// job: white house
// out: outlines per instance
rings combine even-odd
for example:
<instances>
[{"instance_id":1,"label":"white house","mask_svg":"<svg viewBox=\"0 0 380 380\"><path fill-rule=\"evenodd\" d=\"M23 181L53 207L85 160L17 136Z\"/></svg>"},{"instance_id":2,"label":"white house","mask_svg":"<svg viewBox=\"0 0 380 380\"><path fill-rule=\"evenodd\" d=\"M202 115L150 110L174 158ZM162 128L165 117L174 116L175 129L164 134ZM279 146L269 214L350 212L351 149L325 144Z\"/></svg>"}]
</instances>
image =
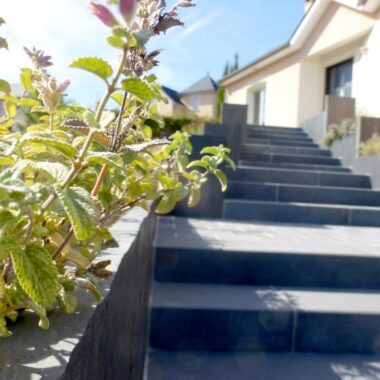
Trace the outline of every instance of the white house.
<instances>
[{"instance_id":1,"label":"white house","mask_svg":"<svg viewBox=\"0 0 380 380\"><path fill-rule=\"evenodd\" d=\"M306 0L305 5L305 15L292 36L286 43L221 80L220 85L225 88L225 103L248 105L248 123L276 125L296 126L320 113L324 110L325 95L356 98L356 108L372 115L380 115L380 0Z\"/></svg>"}]
</instances>

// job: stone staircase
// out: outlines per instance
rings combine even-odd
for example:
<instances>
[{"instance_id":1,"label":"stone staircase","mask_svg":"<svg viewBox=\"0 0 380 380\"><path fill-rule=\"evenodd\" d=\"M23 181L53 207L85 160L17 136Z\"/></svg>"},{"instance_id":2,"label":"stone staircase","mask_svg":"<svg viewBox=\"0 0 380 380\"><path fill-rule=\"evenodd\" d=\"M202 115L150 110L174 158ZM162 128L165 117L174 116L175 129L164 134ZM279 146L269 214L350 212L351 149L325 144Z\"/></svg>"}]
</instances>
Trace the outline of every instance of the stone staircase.
<instances>
[{"instance_id":1,"label":"stone staircase","mask_svg":"<svg viewBox=\"0 0 380 380\"><path fill-rule=\"evenodd\" d=\"M380 379L380 307L380 209L380 192L372 190L369 176L351 174L351 169L342 167L339 159L333 158L328 150L320 149L301 129L276 127L248 127L237 171L228 170L229 186L223 206L223 220L208 220L173 217L160 217L155 246L156 260L151 300L149 342L145 373L146 380L233 380L238 379L273 380L280 379L307 380L355 380Z\"/></svg>"}]
</instances>

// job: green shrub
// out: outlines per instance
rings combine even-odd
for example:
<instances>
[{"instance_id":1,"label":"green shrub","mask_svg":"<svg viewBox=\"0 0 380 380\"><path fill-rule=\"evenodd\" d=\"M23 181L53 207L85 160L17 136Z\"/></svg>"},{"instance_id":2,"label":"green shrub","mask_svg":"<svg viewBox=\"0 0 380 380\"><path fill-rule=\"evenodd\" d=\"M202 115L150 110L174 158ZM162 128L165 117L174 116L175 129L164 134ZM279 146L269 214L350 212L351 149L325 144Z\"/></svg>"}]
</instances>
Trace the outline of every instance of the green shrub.
<instances>
[{"instance_id":1,"label":"green shrub","mask_svg":"<svg viewBox=\"0 0 380 380\"><path fill-rule=\"evenodd\" d=\"M342 139L342 138L356 133L356 124L355 120L351 119L344 119L341 124L332 124L328 126L327 131L323 137L323 144L329 147L333 144L334 141Z\"/></svg>"},{"instance_id":2,"label":"green shrub","mask_svg":"<svg viewBox=\"0 0 380 380\"><path fill-rule=\"evenodd\" d=\"M364 156L379 155L380 153L380 136L376 134L374 134L371 139L365 142L360 143L359 150L359 156Z\"/></svg>"}]
</instances>

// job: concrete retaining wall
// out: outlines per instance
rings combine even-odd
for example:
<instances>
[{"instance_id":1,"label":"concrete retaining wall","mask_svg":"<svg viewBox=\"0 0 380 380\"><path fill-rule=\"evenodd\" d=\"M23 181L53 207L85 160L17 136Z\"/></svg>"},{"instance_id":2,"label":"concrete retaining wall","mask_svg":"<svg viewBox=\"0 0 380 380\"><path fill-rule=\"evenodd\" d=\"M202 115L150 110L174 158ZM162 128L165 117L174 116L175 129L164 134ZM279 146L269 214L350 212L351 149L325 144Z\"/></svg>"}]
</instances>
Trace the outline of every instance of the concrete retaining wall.
<instances>
[{"instance_id":1,"label":"concrete retaining wall","mask_svg":"<svg viewBox=\"0 0 380 380\"><path fill-rule=\"evenodd\" d=\"M154 258L153 241L156 229L156 218L152 213L143 223L136 239L124 257L116 274L109 293L105 299L97 308L89 322L85 332L79 343L75 348L61 380L113 380L117 379L142 380L144 367L147 337L149 296L151 287Z\"/></svg>"}]
</instances>

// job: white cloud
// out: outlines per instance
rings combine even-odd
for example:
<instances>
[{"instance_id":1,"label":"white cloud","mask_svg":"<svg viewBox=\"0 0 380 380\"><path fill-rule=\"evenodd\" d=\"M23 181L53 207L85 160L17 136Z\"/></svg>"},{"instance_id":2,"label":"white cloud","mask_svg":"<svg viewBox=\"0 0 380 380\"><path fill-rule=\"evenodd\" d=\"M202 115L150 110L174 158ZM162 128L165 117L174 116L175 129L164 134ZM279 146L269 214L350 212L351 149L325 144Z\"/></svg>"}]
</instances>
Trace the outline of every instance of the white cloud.
<instances>
[{"instance_id":1,"label":"white cloud","mask_svg":"<svg viewBox=\"0 0 380 380\"><path fill-rule=\"evenodd\" d=\"M206 27L213 22L222 15L221 14L220 12L214 12L199 20L195 21L191 23L187 26L179 33L173 38L173 42L174 44L178 44L183 41L183 40L197 31Z\"/></svg>"}]
</instances>

